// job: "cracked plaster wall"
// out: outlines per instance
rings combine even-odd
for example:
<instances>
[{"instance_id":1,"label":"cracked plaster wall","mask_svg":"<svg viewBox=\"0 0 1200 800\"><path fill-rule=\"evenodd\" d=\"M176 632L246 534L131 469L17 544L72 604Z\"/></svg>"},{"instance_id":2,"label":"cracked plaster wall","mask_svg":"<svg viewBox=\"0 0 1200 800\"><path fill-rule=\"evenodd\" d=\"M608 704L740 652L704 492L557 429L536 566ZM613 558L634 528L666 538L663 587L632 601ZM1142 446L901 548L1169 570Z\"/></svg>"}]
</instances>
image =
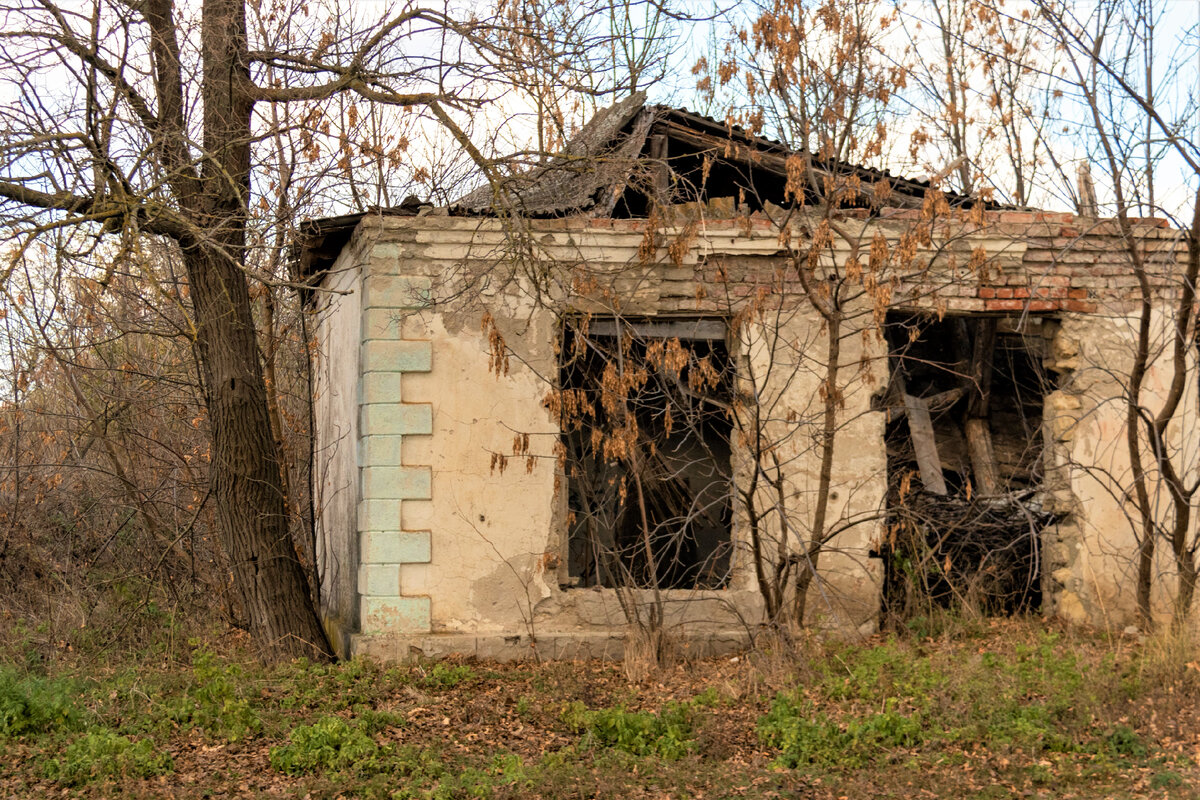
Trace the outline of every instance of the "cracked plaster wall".
<instances>
[{"instance_id":1,"label":"cracked plaster wall","mask_svg":"<svg viewBox=\"0 0 1200 800\"><path fill-rule=\"evenodd\" d=\"M349 565L361 557L354 651L386 657L453 651L512 656L527 652L533 637L547 656L579 654L567 644L597 640L600 653L625 624L615 593L605 589L562 590L566 498L555 480L556 425L541 402L557 371L555 317L532 300L603 314L619 303L622 314L724 315L751 299L778 266L778 234L766 220L728 220L702 229L672 261L661 244L656 263L642 263L646 236L637 221L565 220L532 222L534 260L515 265L505 232L496 221L436 217L365 219L343 256L362 272L362 301L342 300L323 323L339 382L355 356L344 331L353 330L361 339L361 371L357 397L362 424L388 410L379 386L393 387L396 401L421 412L389 417L393 429L374 439L370 430L358 431L359 502L354 520L346 521L344 503L323 507L324 548ZM985 230L953 225L933 240L935 269L921 275L942 282L939 295L920 284L896 286L898 305L963 313L1059 312L1062 316L1049 366L1067 376L1045 402L1048 502L1068 517L1045 537L1044 575L1047 611L1072 621L1122 625L1132 609L1132 533L1110 479L1129 467L1124 460L1120 375L1133 340L1129 315L1099 312L1103 301L1127 291L1127 273L1111 265L1113 246L1081 236L1052 215L1039 215L1035 226L1005 214ZM808 603L817 623L870 631L879 608L880 569L866 554L878 537L885 486L884 415L870 410L870 397L886 379L883 340L854 335L844 341L847 380L834 468L831 520L845 528L825 555ZM824 350L821 325L798 304L772 329L744 328L737 357L740 380L793 357L800 368L774 371L790 378L755 388L774 399L774 426L792 426L798 433L779 449L788 465L787 492L798 505L811 498L817 473L811 420ZM717 637L760 621L761 608L744 550L734 555L734 575L725 590L672 593L667 625ZM497 377L489 368L490 344L479 323L486 310L510 349L508 374ZM317 397L318 433L328 441L345 404ZM517 433L530 433L532 470L521 457L511 457L503 474L493 467L493 454L511 455ZM862 221L898 241L910 221ZM344 450L325 469L345 485ZM734 543L745 546L745 515L735 510ZM1149 394L1161 393L1164 375L1157 366L1146 381ZM735 441L734 470L744 480L748 463ZM1195 386L1190 382L1185 415L1195 417ZM772 353L765 343L776 333L789 345ZM349 525L358 530L354 549L339 532ZM330 605L344 625L346 603ZM335 596L346 596L342 577Z\"/></svg>"},{"instance_id":2,"label":"cracked plaster wall","mask_svg":"<svg viewBox=\"0 0 1200 800\"><path fill-rule=\"evenodd\" d=\"M367 319L391 318L398 340L429 342L429 368L404 372L399 383L402 402L431 408L429 432L407 432L400 437L401 467L428 469L428 497L401 500L397 529L429 531L429 559L397 565L398 597L428 599L428 628L416 629L410 616L390 630L382 617L374 628L365 604L363 633L355 637L354 650L388 656L405 655L408 648L435 649L434 638L454 639L450 648L489 652L486 642L605 635L625 630L625 618L613 589L560 589L565 529L565 494L556 480L557 425L541 402L558 370L556 315L536 306L528 277L500 283L494 278L503 272L503 233L471 219L370 220L358 236L371 239L360 259L367 297L380 276L398 276L409 282L427 281L430 302L395 309L381 317L368 301ZM537 244L562 276L583 265L615 292L605 300L578 294L570 307L603 313L615 296L624 314L725 315L752 294L741 285L720 293L710 281L718 266L750 272L776 268L777 236L771 231L731 232L696 240L680 263L640 264L641 231L548 225ZM878 513L885 485L882 414L870 410L870 396L880 382L882 359L859 371L859 350L864 347L880 356L882 345L856 336L843 348L848 383L840 437L846 456L837 460L830 519L845 528L824 556L808 605L815 622L844 629L874 629L881 574L866 552L879 535ZM794 313L777 329L799 367L784 370L777 358L769 391L776 395L776 423L798 429L781 451L788 466L789 499L806 512L818 471L812 423L824 348L820 327L809 315ZM760 602L744 548L743 517L735 514L733 576L727 589L667 592L667 627L699 636L736 636L761 620ZM497 377L489 368L490 343L479 322L486 309L511 351L508 374ZM766 350L747 346L735 356L765 375ZM530 433L532 469L511 451L516 433ZM503 474L493 466L493 454L510 455ZM361 469L373 469L369 452Z\"/></svg>"},{"instance_id":3,"label":"cracked plaster wall","mask_svg":"<svg viewBox=\"0 0 1200 800\"><path fill-rule=\"evenodd\" d=\"M1067 515L1055 530L1044 537L1044 579L1049 613L1072 622L1118 628L1138 623L1135 593L1137 539L1132 521L1138 511L1123 489L1132 485L1125 422L1125 394L1137 339L1137 318L1132 313L1100 312L1092 315L1065 315L1054 338L1047 366L1061 373L1060 388L1047 396L1044 433L1046 442L1047 498L1052 510ZM1187 387L1177 423L1168 431L1176 462L1193 481L1200 463L1195 429L1197 398L1194 356L1190 361ZM1143 387L1144 404L1153 412L1160 408L1173 374L1167 349L1171 316L1157 311L1152 320L1152 352L1158 354L1149 365ZM1167 542L1160 542L1156 551L1155 589L1151 596L1157 615L1168 616L1174 588L1174 569ZM1166 519L1169 501L1165 487L1155 484L1151 458L1144 459L1160 519Z\"/></svg>"}]
</instances>

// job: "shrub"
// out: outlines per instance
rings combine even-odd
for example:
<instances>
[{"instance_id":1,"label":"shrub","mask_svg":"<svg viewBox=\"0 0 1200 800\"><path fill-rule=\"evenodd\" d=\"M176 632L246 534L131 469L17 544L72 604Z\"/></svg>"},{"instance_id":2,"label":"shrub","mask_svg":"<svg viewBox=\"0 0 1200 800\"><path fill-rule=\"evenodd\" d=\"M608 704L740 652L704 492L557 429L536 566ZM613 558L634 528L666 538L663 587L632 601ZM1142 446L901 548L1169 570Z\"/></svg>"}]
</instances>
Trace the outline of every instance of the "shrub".
<instances>
[{"instance_id":1,"label":"shrub","mask_svg":"<svg viewBox=\"0 0 1200 800\"><path fill-rule=\"evenodd\" d=\"M1136 732L1127 725L1119 724L1104 736L1104 747L1111 755L1136 759L1145 758L1150 751Z\"/></svg>"},{"instance_id":2,"label":"shrub","mask_svg":"<svg viewBox=\"0 0 1200 800\"><path fill-rule=\"evenodd\" d=\"M1150 780L1150 789L1158 791L1182 787L1185 783L1185 778L1180 774L1170 770L1155 773Z\"/></svg>"},{"instance_id":3,"label":"shrub","mask_svg":"<svg viewBox=\"0 0 1200 800\"><path fill-rule=\"evenodd\" d=\"M11 736L46 733L58 729L72 729L78 726L80 719L74 700L78 689L72 681L19 676L12 668L0 665L0 735Z\"/></svg>"},{"instance_id":4,"label":"shrub","mask_svg":"<svg viewBox=\"0 0 1200 800\"><path fill-rule=\"evenodd\" d=\"M109 729L97 727L66 748L61 757L48 761L45 767L46 777L70 785L77 785L101 778L129 777L136 778L151 777L169 772L173 766L171 756L158 748L152 741L144 739L136 742Z\"/></svg>"},{"instance_id":5,"label":"shrub","mask_svg":"<svg viewBox=\"0 0 1200 800\"><path fill-rule=\"evenodd\" d=\"M271 748L270 759L273 768L288 775L296 775L320 771L355 771L365 773L374 770L379 764L380 747L369 735L339 717L327 716L312 724L295 728L289 736L289 744Z\"/></svg>"}]
</instances>

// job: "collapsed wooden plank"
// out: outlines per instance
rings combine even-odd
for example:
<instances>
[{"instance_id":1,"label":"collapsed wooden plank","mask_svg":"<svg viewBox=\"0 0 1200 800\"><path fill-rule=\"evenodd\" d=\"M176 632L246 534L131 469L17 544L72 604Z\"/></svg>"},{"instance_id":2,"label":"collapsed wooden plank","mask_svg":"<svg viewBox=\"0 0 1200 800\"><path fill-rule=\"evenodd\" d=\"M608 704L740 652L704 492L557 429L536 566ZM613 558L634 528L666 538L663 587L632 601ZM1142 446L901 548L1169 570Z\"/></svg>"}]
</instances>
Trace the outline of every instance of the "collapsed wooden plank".
<instances>
[{"instance_id":1,"label":"collapsed wooden plank","mask_svg":"<svg viewBox=\"0 0 1200 800\"><path fill-rule=\"evenodd\" d=\"M991 496L998 493L1001 485L988 420L989 413L993 362L996 343L996 333L997 321L993 318L982 318L977 323L975 344L971 368L972 389L968 405L968 417L964 424L968 453L971 463L976 492L982 496Z\"/></svg>"},{"instance_id":2,"label":"collapsed wooden plank","mask_svg":"<svg viewBox=\"0 0 1200 800\"><path fill-rule=\"evenodd\" d=\"M996 345L997 320L993 318L982 318L977 321L975 342L971 359L970 380L972 384L968 410L968 417L986 418L989 414L993 364Z\"/></svg>"},{"instance_id":3,"label":"collapsed wooden plank","mask_svg":"<svg viewBox=\"0 0 1200 800\"><path fill-rule=\"evenodd\" d=\"M904 393L903 397L910 434L922 482L926 490L937 495L947 495L947 489L941 467L941 462L938 454L934 432L927 402L923 399Z\"/></svg>"},{"instance_id":4,"label":"collapsed wooden plank","mask_svg":"<svg viewBox=\"0 0 1200 800\"><path fill-rule=\"evenodd\" d=\"M968 418L965 422L964 426L968 455L970 459L975 482L975 490L981 496L991 496L998 493L1000 482L992 440L987 419L979 418Z\"/></svg>"}]
</instances>

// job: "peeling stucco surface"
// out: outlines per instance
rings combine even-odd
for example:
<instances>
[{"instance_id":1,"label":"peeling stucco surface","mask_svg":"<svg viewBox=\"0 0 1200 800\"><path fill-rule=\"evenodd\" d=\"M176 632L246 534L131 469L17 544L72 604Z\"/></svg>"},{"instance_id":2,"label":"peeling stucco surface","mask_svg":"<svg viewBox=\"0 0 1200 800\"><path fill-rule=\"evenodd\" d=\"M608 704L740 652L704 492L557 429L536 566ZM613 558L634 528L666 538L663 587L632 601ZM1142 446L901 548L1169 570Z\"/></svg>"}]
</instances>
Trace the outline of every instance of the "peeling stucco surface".
<instances>
[{"instance_id":1,"label":"peeling stucco surface","mask_svg":"<svg viewBox=\"0 0 1200 800\"><path fill-rule=\"evenodd\" d=\"M663 231L654 260L644 264L646 234L636 221L562 220L532 223L533 258L514 259L507 234L495 220L431 217L365 219L328 282L353 292L330 300L318 326L326 370L317 398L322 527L324 566L354 565L353 592L347 592L343 568L326 597L328 617L353 633L352 650L387 657L463 650L517 656L536 643L544 655L610 652L626 621L612 589L562 589L566 497L555 481L557 426L541 402L557 372L556 315L544 307L632 315L729 316L767 282L779 263L779 235L765 221L728 220L693 232L686 248L669 259L665 248L680 231ZM1047 504L1067 516L1045 540L1044 579L1047 612L1078 623L1125 624L1131 607L1132 534L1121 503L1098 473L1122 470L1123 411L1115 368L1131 357L1131 317L1115 278L1104 277L1096 290L1074 276L1099 271L1104 247L1085 256L1056 253L1064 234L1053 224L998 223L990 227L947 226L918 257L934 263L922 276L940 286L897 284L891 304L943 313L1055 312L1050 367L1066 377L1045 401ZM882 535L885 486L884 414L872 410L871 396L886 385L886 347L880 337L853 334L843 341L846 384L834 468L831 519L843 529L824 554L808 603L814 625L869 633L878 613L881 569L867 554ZM738 375L787 374L787 380L755 387L777 404L776 425L812 417L821 382L823 328L798 301L768 329L743 331ZM668 593L667 627L726 647L761 620L761 605L745 555L745 518L735 512L733 576L726 589ZM800 430L784 446L790 502L811 503L818 472L812 432ZM480 323L486 312L511 353L506 375L490 368L490 342ZM854 222L896 243L912 224L899 219ZM501 473L493 456L510 455L517 432L530 434L530 463L512 456ZM848 259L850 249L835 241L825 259ZM868 303L853 310L866 328L873 313ZM734 473L745 471L745 453L734 446ZM1162 381L1152 368L1146 390L1161 393ZM610 293L577 284L584 272ZM764 342L777 335L790 346L773 352ZM355 442L353 469L346 454L347 441ZM796 368L778 368L788 352ZM1186 413L1195 415L1194 385ZM353 512L344 498L357 492Z\"/></svg>"},{"instance_id":2,"label":"peeling stucco surface","mask_svg":"<svg viewBox=\"0 0 1200 800\"><path fill-rule=\"evenodd\" d=\"M1045 587L1050 613L1069 621L1115 628L1138 623L1135 592L1137 538L1130 520L1138 514L1125 488L1132 485L1125 424L1125 396L1137 338L1137 319L1132 313L1065 316L1052 344L1050 366L1062 373L1061 387L1047 398L1045 424L1048 501L1067 517L1045 541ZM1170 317L1157 312L1152 319L1152 354L1143 387L1143 404L1152 413L1161 407L1170 379L1168 343ZM1168 544L1160 541L1156 555L1156 590L1151 598L1159 613L1166 617L1174 584ZM1169 433L1178 463L1193 481L1200 465L1194 433L1177 424ZM1184 422L1198 419L1194 362L1180 415ZM1170 502L1164 487L1156 495L1160 513L1165 514ZM1145 467L1152 471L1152 460L1147 453Z\"/></svg>"}]
</instances>

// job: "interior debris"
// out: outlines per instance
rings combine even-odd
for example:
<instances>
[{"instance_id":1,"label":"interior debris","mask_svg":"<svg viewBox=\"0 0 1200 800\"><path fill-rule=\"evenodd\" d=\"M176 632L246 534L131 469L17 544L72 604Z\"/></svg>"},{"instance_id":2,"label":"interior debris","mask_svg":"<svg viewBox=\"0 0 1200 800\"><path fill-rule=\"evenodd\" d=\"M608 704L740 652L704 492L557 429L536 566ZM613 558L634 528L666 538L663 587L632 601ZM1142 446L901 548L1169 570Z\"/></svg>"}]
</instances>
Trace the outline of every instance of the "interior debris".
<instances>
[{"instance_id":1,"label":"interior debris","mask_svg":"<svg viewBox=\"0 0 1200 800\"><path fill-rule=\"evenodd\" d=\"M988 613L1014 613L1037 608L1041 604L1039 532L1055 518L1042 510L1042 410L1045 395L1053 389L1053 376L1043 368L1043 355L1054 321L1036 316L1002 317L932 316L899 312L889 315L886 331L890 349L891 378L879 402L887 414L888 500L887 533L875 554L885 559L884 618L903 619L931 606L944 607L970 602Z\"/></svg>"}]
</instances>

